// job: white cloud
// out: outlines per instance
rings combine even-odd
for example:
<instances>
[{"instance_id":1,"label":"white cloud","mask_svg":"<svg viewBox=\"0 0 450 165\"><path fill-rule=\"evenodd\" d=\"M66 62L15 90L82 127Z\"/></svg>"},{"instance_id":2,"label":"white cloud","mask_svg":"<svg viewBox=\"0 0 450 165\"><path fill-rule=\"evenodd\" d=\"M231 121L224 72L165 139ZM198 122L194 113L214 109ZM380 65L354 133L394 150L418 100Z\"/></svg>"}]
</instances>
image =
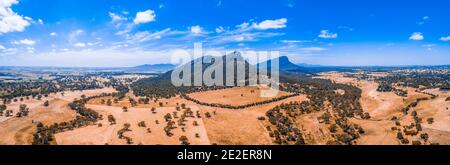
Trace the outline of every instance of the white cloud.
<instances>
[{"instance_id":1,"label":"white cloud","mask_svg":"<svg viewBox=\"0 0 450 165\"><path fill-rule=\"evenodd\" d=\"M256 29L260 30L275 29L285 28L286 27L287 19L285 18L280 18L282 19L270 20L266 20L259 23L253 23L253 25L252 26Z\"/></svg>"},{"instance_id":2,"label":"white cloud","mask_svg":"<svg viewBox=\"0 0 450 165\"><path fill-rule=\"evenodd\" d=\"M133 22L136 24L146 23L155 21L155 18L156 16L154 11L149 9L150 10L142 11L144 12L139 12L137 13L135 18Z\"/></svg>"},{"instance_id":3,"label":"white cloud","mask_svg":"<svg viewBox=\"0 0 450 165\"><path fill-rule=\"evenodd\" d=\"M124 21L128 19L120 15L110 12L109 11L109 15L110 17L112 22L115 22Z\"/></svg>"},{"instance_id":4,"label":"white cloud","mask_svg":"<svg viewBox=\"0 0 450 165\"><path fill-rule=\"evenodd\" d=\"M249 23L247 22L245 22L241 24L236 26L238 28L239 28L243 29L248 27L249 25Z\"/></svg>"},{"instance_id":5,"label":"white cloud","mask_svg":"<svg viewBox=\"0 0 450 165\"><path fill-rule=\"evenodd\" d=\"M18 41L14 41L11 43L18 45L35 45L36 41L29 39L23 39Z\"/></svg>"},{"instance_id":6,"label":"white cloud","mask_svg":"<svg viewBox=\"0 0 450 165\"><path fill-rule=\"evenodd\" d=\"M434 44L426 44L421 46L424 47L429 51L432 51L433 49L433 47L437 46Z\"/></svg>"},{"instance_id":7,"label":"white cloud","mask_svg":"<svg viewBox=\"0 0 450 165\"><path fill-rule=\"evenodd\" d=\"M326 49L325 48L317 47L303 47L305 48L300 48L300 50L305 51L316 52L321 51L325 51Z\"/></svg>"},{"instance_id":8,"label":"white cloud","mask_svg":"<svg viewBox=\"0 0 450 165\"><path fill-rule=\"evenodd\" d=\"M441 37L440 40L443 41L450 41L450 36L445 36L447 37Z\"/></svg>"},{"instance_id":9,"label":"white cloud","mask_svg":"<svg viewBox=\"0 0 450 165\"><path fill-rule=\"evenodd\" d=\"M84 30L80 29L76 29L78 30L74 30L69 33L69 42L70 42L72 43L77 41L78 36L82 35L83 33L84 35Z\"/></svg>"},{"instance_id":10,"label":"white cloud","mask_svg":"<svg viewBox=\"0 0 450 165\"><path fill-rule=\"evenodd\" d=\"M418 25L423 25L431 18L428 16L423 16L421 20L422 21L417 22Z\"/></svg>"},{"instance_id":11,"label":"white cloud","mask_svg":"<svg viewBox=\"0 0 450 165\"><path fill-rule=\"evenodd\" d=\"M220 33L224 32L224 28L221 26L220 26L216 28L216 33Z\"/></svg>"},{"instance_id":12,"label":"white cloud","mask_svg":"<svg viewBox=\"0 0 450 165\"><path fill-rule=\"evenodd\" d=\"M8 7L14 4L17 4L18 3L17 0L0 0L0 6L4 6Z\"/></svg>"},{"instance_id":13,"label":"white cloud","mask_svg":"<svg viewBox=\"0 0 450 165\"><path fill-rule=\"evenodd\" d=\"M133 28L135 24L131 23L127 23L129 24L125 24L123 29L115 33L115 35L125 35L129 33ZM116 27L118 28L117 25ZM119 26L120 28L120 25Z\"/></svg>"},{"instance_id":14,"label":"white cloud","mask_svg":"<svg viewBox=\"0 0 450 165\"><path fill-rule=\"evenodd\" d=\"M57 36L57 33L56 32L52 32L48 35L53 36Z\"/></svg>"},{"instance_id":15,"label":"white cloud","mask_svg":"<svg viewBox=\"0 0 450 165\"><path fill-rule=\"evenodd\" d=\"M84 33L84 30L80 29L78 29L71 32L72 35L76 35L76 36L80 35Z\"/></svg>"},{"instance_id":16,"label":"white cloud","mask_svg":"<svg viewBox=\"0 0 450 165\"><path fill-rule=\"evenodd\" d=\"M353 31L354 29L352 27L344 26L340 25L342 26L338 26L338 29L344 29L349 31Z\"/></svg>"},{"instance_id":17,"label":"white cloud","mask_svg":"<svg viewBox=\"0 0 450 165\"><path fill-rule=\"evenodd\" d=\"M409 40L418 41L425 39L424 38L423 34L420 32L414 32L409 38Z\"/></svg>"},{"instance_id":18,"label":"white cloud","mask_svg":"<svg viewBox=\"0 0 450 165\"><path fill-rule=\"evenodd\" d=\"M286 43L301 43L306 42L310 42L312 41L300 40L282 40L279 42Z\"/></svg>"},{"instance_id":19,"label":"white cloud","mask_svg":"<svg viewBox=\"0 0 450 165\"><path fill-rule=\"evenodd\" d=\"M0 50L5 50L6 48L2 45L0 45Z\"/></svg>"},{"instance_id":20,"label":"white cloud","mask_svg":"<svg viewBox=\"0 0 450 165\"><path fill-rule=\"evenodd\" d=\"M220 26L216 28L217 36L207 37L205 40L209 42L212 45L221 45L229 43L244 42L250 42L257 41L263 38L268 38L285 35L284 33L278 33L263 31L258 30L273 28L280 28L284 26L283 22L284 22L283 18L276 20L267 20L260 23L253 22L253 20L249 20L248 22L244 22L241 24L235 26L235 29L224 28ZM280 24L274 22L282 22Z\"/></svg>"},{"instance_id":21,"label":"white cloud","mask_svg":"<svg viewBox=\"0 0 450 165\"><path fill-rule=\"evenodd\" d=\"M16 0L0 0L0 34L12 32L20 32L24 31L26 27L30 25L31 18L27 17L28 18L19 15L12 10L11 6L18 3L18 1Z\"/></svg>"},{"instance_id":22,"label":"white cloud","mask_svg":"<svg viewBox=\"0 0 450 165\"><path fill-rule=\"evenodd\" d=\"M38 25L39 24L43 25L44 23L42 19L38 19L37 23L38 21Z\"/></svg>"},{"instance_id":23,"label":"white cloud","mask_svg":"<svg viewBox=\"0 0 450 165\"><path fill-rule=\"evenodd\" d=\"M190 29L191 33L194 34L198 34L202 33L202 27L198 26L200 25L194 25L196 26L191 26Z\"/></svg>"},{"instance_id":24,"label":"white cloud","mask_svg":"<svg viewBox=\"0 0 450 165\"><path fill-rule=\"evenodd\" d=\"M14 55L18 53L18 49L16 48L4 48L6 49L1 50L3 49L0 49L2 53L1 52L0 57L2 57L10 55Z\"/></svg>"},{"instance_id":25,"label":"white cloud","mask_svg":"<svg viewBox=\"0 0 450 165\"><path fill-rule=\"evenodd\" d=\"M86 44L81 42L77 42L79 43L76 43L72 46L77 47L86 47Z\"/></svg>"},{"instance_id":26,"label":"white cloud","mask_svg":"<svg viewBox=\"0 0 450 165\"><path fill-rule=\"evenodd\" d=\"M319 35L318 36L318 37L328 39L333 39L338 37L338 34L337 33L333 33L328 30L321 30Z\"/></svg>"},{"instance_id":27,"label":"white cloud","mask_svg":"<svg viewBox=\"0 0 450 165\"><path fill-rule=\"evenodd\" d=\"M145 31L136 33L133 35L128 36L127 39L126 43L130 43L130 44L142 42L146 42L147 41L160 39L163 35L165 35L171 31L170 27L160 31L154 32Z\"/></svg>"},{"instance_id":28,"label":"white cloud","mask_svg":"<svg viewBox=\"0 0 450 165\"><path fill-rule=\"evenodd\" d=\"M212 37L207 39L211 44L216 45L220 45L228 43L241 42L248 42L257 41L262 38L270 38L272 37L284 35L284 33L277 33L257 32L249 32L245 31L243 32L238 29L239 30L228 31L220 34L220 35Z\"/></svg>"},{"instance_id":29,"label":"white cloud","mask_svg":"<svg viewBox=\"0 0 450 165\"><path fill-rule=\"evenodd\" d=\"M34 53L34 49L35 51L34 47L27 47L26 49L28 53Z\"/></svg>"},{"instance_id":30,"label":"white cloud","mask_svg":"<svg viewBox=\"0 0 450 165\"><path fill-rule=\"evenodd\" d=\"M235 39L235 41L240 42L245 40L245 37L243 36L237 36Z\"/></svg>"}]
</instances>

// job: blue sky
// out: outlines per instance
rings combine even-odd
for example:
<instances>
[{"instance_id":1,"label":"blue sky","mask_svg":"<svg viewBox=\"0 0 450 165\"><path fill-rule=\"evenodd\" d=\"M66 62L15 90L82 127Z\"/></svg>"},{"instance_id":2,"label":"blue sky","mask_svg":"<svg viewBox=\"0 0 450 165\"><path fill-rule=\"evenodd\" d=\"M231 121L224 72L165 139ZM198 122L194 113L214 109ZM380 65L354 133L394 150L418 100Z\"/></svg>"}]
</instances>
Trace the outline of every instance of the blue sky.
<instances>
[{"instance_id":1,"label":"blue sky","mask_svg":"<svg viewBox=\"0 0 450 165\"><path fill-rule=\"evenodd\" d=\"M131 66L144 64L167 63L173 50L180 49L192 50L195 42L202 42L205 50L233 51L231 50L280 51L281 55L288 55L293 62L328 65L431 65L450 64L450 2L445 0L413 0L409 1L397 0L367 0L363 1L351 0L280 0L276 1L238 0L120 0L0 0L0 65L18 66Z\"/></svg>"}]
</instances>

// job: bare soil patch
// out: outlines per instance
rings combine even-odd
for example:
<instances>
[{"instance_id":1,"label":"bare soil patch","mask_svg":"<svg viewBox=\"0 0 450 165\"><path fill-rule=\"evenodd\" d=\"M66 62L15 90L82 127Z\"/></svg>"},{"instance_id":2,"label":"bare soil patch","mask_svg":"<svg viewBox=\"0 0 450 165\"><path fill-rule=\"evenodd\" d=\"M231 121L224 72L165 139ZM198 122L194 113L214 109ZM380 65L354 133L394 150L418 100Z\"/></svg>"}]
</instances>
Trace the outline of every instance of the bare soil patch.
<instances>
[{"instance_id":1,"label":"bare soil patch","mask_svg":"<svg viewBox=\"0 0 450 165\"><path fill-rule=\"evenodd\" d=\"M265 87L259 86L247 86L245 87L240 87L225 89L218 90L214 90L189 94L190 97L205 103L210 103L223 104L237 106L242 105L269 100L273 98L289 95L287 92L279 91L276 97L264 97L264 91L269 89Z\"/></svg>"}]
</instances>

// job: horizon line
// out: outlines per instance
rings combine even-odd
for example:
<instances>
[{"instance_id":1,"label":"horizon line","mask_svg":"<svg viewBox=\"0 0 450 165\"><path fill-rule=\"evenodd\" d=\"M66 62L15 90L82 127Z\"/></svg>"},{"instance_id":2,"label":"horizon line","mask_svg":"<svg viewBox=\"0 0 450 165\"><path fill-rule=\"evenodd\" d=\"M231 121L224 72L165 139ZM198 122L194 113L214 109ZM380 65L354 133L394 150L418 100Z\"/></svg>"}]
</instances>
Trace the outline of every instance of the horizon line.
<instances>
[{"instance_id":1,"label":"horizon line","mask_svg":"<svg viewBox=\"0 0 450 165\"><path fill-rule=\"evenodd\" d=\"M323 65L319 64L301 63L292 63L300 67L312 68L319 67L433 67L446 66L450 66L450 64L415 64L395 65ZM13 67L20 68L100 68L98 69L105 68L103 69L110 68L112 69L117 68L131 68L146 65L153 65L166 64L170 64L172 63L157 63L153 64L144 64L132 66L47 66L43 65L39 66L40 65L32 66L14 66L0 65L0 68L10 67L13 68ZM309 66L301 66L303 65L311 65ZM172 64L176 66L178 64Z\"/></svg>"}]
</instances>

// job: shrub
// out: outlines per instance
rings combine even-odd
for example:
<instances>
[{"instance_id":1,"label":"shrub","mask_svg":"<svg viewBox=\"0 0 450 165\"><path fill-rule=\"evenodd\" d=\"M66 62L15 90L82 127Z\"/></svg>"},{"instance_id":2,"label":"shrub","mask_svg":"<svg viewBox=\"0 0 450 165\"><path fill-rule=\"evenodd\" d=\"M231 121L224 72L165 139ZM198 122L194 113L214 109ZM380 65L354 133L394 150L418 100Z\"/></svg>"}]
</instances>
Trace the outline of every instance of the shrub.
<instances>
[{"instance_id":1,"label":"shrub","mask_svg":"<svg viewBox=\"0 0 450 165\"><path fill-rule=\"evenodd\" d=\"M47 107L49 106L49 101L48 100L44 102L44 106Z\"/></svg>"},{"instance_id":2,"label":"shrub","mask_svg":"<svg viewBox=\"0 0 450 165\"><path fill-rule=\"evenodd\" d=\"M180 141L182 145L189 145L190 144L187 137L183 135L183 136L180 137L179 140Z\"/></svg>"},{"instance_id":3,"label":"shrub","mask_svg":"<svg viewBox=\"0 0 450 165\"><path fill-rule=\"evenodd\" d=\"M205 115L207 118L211 118L211 114L208 112L206 112Z\"/></svg>"},{"instance_id":4,"label":"shrub","mask_svg":"<svg viewBox=\"0 0 450 165\"><path fill-rule=\"evenodd\" d=\"M401 143L404 144L409 144L409 140L406 138L405 138L401 140Z\"/></svg>"},{"instance_id":5,"label":"shrub","mask_svg":"<svg viewBox=\"0 0 450 165\"><path fill-rule=\"evenodd\" d=\"M116 121L113 115L108 115L108 120L110 123L112 125L116 124Z\"/></svg>"},{"instance_id":6,"label":"shrub","mask_svg":"<svg viewBox=\"0 0 450 165\"><path fill-rule=\"evenodd\" d=\"M412 145L421 145L421 142L419 141L412 141Z\"/></svg>"},{"instance_id":7,"label":"shrub","mask_svg":"<svg viewBox=\"0 0 450 165\"><path fill-rule=\"evenodd\" d=\"M138 126L141 127L146 127L145 121L142 121L138 123Z\"/></svg>"},{"instance_id":8,"label":"shrub","mask_svg":"<svg viewBox=\"0 0 450 165\"><path fill-rule=\"evenodd\" d=\"M434 122L434 118L431 117L427 119L428 124L433 124Z\"/></svg>"}]
</instances>

